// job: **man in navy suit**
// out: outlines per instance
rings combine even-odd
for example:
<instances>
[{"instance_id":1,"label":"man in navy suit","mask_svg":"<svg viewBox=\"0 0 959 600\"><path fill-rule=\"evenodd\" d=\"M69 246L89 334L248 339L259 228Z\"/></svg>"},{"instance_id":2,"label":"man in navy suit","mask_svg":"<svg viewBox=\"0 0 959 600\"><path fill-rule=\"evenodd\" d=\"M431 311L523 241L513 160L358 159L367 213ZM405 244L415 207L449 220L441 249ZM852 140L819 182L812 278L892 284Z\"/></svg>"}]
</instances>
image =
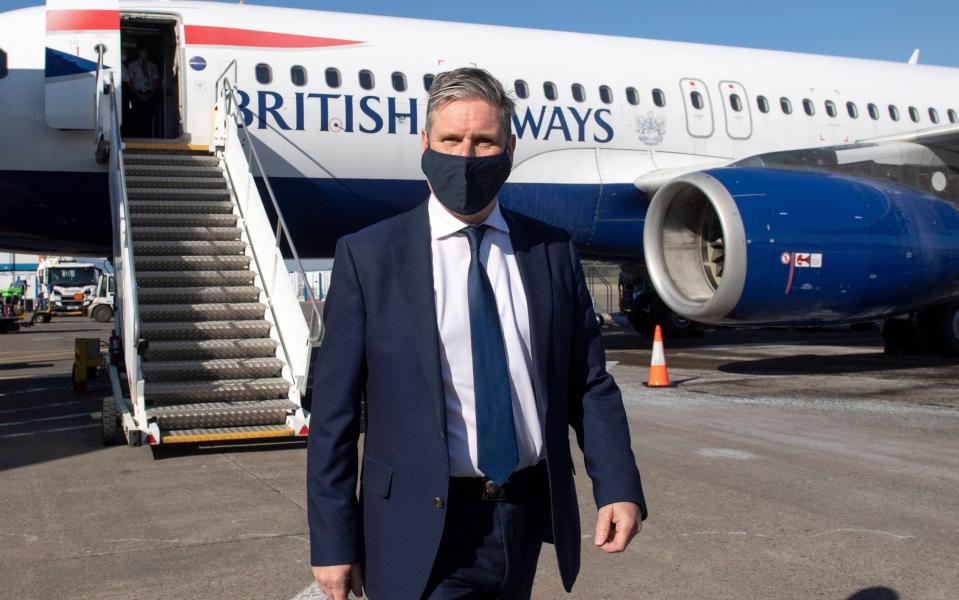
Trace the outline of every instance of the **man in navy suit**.
<instances>
[{"instance_id":1,"label":"man in navy suit","mask_svg":"<svg viewBox=\"0 0 959 600\"><path fill-rule=\"evenodd\" d=\"M333 600L366 591L373 600L529 599L542 541L553 542L564 587L570 591L579 570L581 538L568 428L575 430L599 510L593 543L604 552L621 552L639 531L647 512L619 388L605 369L605 356L580 262L568 233L500 207L496 196L509 174L516 141L511 132L512 102L497 80L481 69L460 69L436 76L430 92L421 163L432 193L428 201L411 211L339 240L325 312L326 334L317 359L308 454L308 500L312 566L320 589ZM367 409L360 493L356 496L361 399L365 395Z\"/></svg>"}]
</instances>

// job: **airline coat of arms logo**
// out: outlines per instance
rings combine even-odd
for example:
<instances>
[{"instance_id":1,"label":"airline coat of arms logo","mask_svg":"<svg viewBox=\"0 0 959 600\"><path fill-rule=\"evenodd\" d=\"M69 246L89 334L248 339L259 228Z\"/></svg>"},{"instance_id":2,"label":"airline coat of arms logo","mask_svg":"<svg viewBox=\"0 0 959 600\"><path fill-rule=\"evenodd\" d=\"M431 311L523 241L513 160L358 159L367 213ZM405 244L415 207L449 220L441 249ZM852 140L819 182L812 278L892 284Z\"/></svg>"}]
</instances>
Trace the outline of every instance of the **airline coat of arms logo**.
<instances>
[{"instance_id":1,"label":"airline coat of arms logo","mask_svg":"<svg viewBox=\"0 0 959 600\"><path fill-rule=\"evenodd\" d=\"M664 117L656 116L652 111L648 111L645 116L640 116L636 118L636 131L638 132L640 141L647 145L657 145L661 143L664 137L666 126Z\"/></svg>"}]
</instances>

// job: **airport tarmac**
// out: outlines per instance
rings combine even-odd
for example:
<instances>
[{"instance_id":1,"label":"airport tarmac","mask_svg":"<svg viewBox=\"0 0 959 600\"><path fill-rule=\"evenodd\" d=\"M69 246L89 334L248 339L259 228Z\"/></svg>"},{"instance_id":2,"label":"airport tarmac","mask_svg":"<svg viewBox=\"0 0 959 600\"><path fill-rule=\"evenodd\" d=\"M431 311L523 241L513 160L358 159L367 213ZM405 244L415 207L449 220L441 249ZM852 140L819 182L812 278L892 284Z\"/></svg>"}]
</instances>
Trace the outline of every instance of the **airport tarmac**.
<instances>
[{"instance_id":1,"label":"airport tarmac","mask_svg":"<svg viewBox=\"0 0 959 600\"><path fill-rule=\"evenodd\" d=\"M824 598L844 600L955 599L959 581L959 373L956 362L933 357L886 357L876 332L839 330L803 331L714 331L699 339L665 340L673 389L644 388L650 354L647 340L612 326L604 332L612 373L620 383L652 516L626 553L609 557L590 547L595 509L581 460L577 457L577 482L584 522L583 567L573 595L563 594L550 545L544 547L534 599ZM93 382L87 395L74 394L69 379L74 337L107 337L110 326L81 318L61 319L0 338L0 598L93 598L322 599L310 580L305 502L305 446L201 448L154 458L150 448L102 448L99 429L100 401L109 392L106 378Z\"/></svg>"}]
</instances>

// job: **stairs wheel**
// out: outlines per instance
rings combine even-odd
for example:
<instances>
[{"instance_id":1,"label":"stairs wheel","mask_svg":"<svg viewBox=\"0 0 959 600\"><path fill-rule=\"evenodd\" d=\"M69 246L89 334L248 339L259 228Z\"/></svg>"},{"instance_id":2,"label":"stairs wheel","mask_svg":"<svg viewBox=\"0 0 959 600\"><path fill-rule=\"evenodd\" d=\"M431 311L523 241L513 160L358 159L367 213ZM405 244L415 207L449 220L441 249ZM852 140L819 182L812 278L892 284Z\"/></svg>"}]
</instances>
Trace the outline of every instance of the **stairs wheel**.
<instances>
[{"instance_id":1,"label":"stairs wheel","mask_svg":"<svg viewBox=\"0 0 959 600\"><path fill-rule=\"evenodd\" d=\"M102 424L102 439L104 446L109 447L117 445L121 438L121 434L122 428L120 424L120 416L117 410L115 399L111 396L103 398L101 416Z\"/></svg>"}]
</instances>

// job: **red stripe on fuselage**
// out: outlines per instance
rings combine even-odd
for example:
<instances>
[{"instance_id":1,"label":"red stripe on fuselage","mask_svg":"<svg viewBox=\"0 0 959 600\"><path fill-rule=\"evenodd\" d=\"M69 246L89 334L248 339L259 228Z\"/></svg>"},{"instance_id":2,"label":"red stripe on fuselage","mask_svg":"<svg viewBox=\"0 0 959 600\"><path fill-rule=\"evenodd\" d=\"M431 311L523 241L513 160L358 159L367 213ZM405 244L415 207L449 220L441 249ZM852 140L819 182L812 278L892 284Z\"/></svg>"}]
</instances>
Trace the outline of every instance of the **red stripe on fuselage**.
<instances>
[{"instance_id":1,"label":"red stripe on fuselage","mask_svg":"<svg viewBox=\"0 0 959 600\"><path fill-rule=\"evenodd\" d=\"M49 10L46 14L46 28L47 32L56 31L114 30L119 30L120 22L120 12L115 10Z\"/></svg>"},{"instance_id":2,"label":"red stripe on fuselage","mask_svg":"<svg viewBox=\"0 0 959 600\"><path fill-rule=\"evenodd\" d=\"M348 40L300 35L221 27L192 25L185 25L185 32L186 44L228 46L283 48L314 48L357 44L362 42Z\"/></svg>"}]
</instances>

